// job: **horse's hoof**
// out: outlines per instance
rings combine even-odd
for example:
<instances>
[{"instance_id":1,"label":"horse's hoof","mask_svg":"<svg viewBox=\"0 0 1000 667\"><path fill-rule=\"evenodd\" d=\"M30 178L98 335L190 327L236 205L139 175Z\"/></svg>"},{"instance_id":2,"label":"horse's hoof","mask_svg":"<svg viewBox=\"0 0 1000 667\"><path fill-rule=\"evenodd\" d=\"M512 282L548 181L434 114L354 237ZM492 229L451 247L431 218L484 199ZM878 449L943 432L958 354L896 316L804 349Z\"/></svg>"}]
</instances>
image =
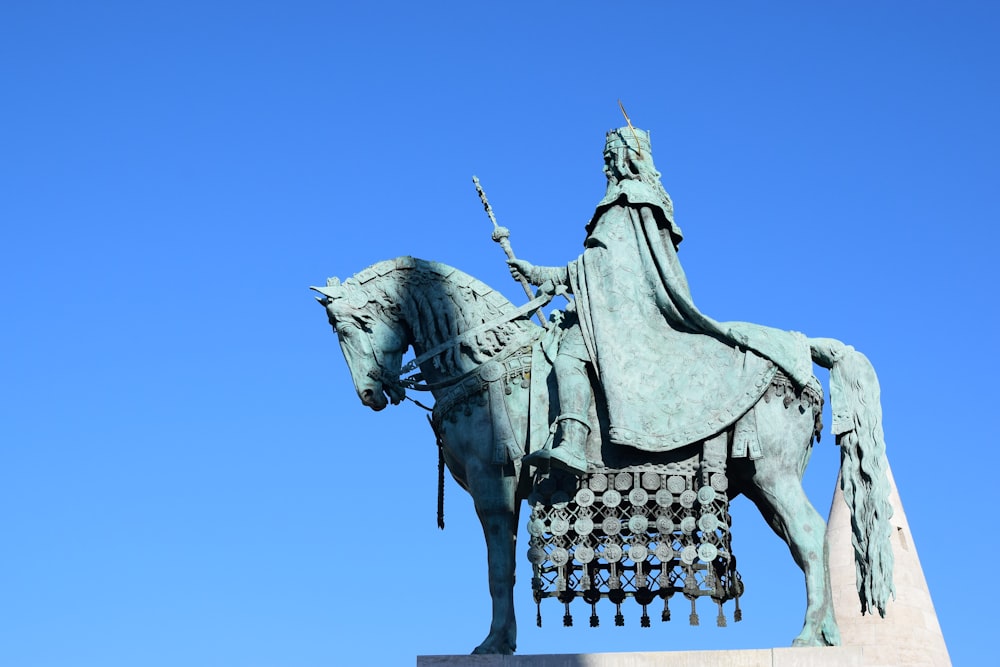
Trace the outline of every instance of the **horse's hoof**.
<instances>
[{"instance_id":1,"label":"horse's hoof","mask_svg":"<svg viewBox=\"0 0 1000 667\"><path fill-rule=\"evenodd\" d=\"M792 647L816 647L839 646L840 644L839 632L838 635L833 637L829 637L824 634L807 638L801 636L792 641Z\"/></svg>"},{"instance_id":2,"label":"horse's hoof","mask_svg":"<svg viewBox=\"0 0 1000 667\"><path fill-rule=\"evenodd\" d=\"M490 646L485 642L472 651L472 655L511 655L515 652L513 648L505 644L498 647Z\"/></svg>"},{"instance_id":3,"label":"horse's hoof","mask_svg":"<svg viewBox=\"0 0 1000 667\"><path fill-rule=\"evenodd\" d=\"M839 630L831 612L823 621L812 623L807 623L796 639L792 642L792 647L804 647L817 646L821 647L841 645L841 639Z\"/></svg>"}]
</instances>

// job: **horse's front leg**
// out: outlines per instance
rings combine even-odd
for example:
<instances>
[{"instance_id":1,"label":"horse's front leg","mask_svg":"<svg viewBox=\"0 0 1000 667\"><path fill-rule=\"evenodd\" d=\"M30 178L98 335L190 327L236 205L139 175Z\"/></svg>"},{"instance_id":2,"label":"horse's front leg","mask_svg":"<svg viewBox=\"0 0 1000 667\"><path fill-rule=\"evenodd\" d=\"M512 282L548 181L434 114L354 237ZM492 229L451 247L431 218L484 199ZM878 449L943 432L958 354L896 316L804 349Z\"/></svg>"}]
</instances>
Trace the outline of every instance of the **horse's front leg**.
<instances>
[{"instance_id":1,"label":"horse's front leg","mask_svg":"<svg viewBox=\"0 0 1000 667\"><path fill-rule=\"evenodd\" d=\"M516 499L516 477L504 476L501 466L487 465L471 477L470 484L476 510L482 525L487 546L489 587L492 603L492 620L489 635L472 653L478 654L512 654L516 648L516 624L513 597L516 536L519 508Z\"/></svg>"}]
</instances>

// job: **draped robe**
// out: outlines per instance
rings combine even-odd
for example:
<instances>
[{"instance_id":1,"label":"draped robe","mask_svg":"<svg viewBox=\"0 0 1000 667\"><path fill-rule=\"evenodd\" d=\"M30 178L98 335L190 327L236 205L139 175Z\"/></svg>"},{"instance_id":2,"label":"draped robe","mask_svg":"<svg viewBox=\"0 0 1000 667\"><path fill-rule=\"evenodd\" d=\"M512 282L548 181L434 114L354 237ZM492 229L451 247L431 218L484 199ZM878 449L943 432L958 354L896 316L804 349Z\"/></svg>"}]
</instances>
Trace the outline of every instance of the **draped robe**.
<instances>
[{"instance_id":1,"label":"draped robe","mask_svg":"<svg viewBox=\"0 0 1000 667\"><path fill-rule=\"evenodd\" d=\"M799 388L808 384L813 375L807 339L801 334L740 322L719 323L700 312L694 304L675 249L681 233L673 221L670 200L642 181L625 181L609 186L608 196L600 203L590 224L584 252L567 266L567 279L575 297L581 332L607 402L611 442L650 451L665 451L713 436L734 423L753 406L767 388L779 366Z\"/></svg>"}]
</instances>

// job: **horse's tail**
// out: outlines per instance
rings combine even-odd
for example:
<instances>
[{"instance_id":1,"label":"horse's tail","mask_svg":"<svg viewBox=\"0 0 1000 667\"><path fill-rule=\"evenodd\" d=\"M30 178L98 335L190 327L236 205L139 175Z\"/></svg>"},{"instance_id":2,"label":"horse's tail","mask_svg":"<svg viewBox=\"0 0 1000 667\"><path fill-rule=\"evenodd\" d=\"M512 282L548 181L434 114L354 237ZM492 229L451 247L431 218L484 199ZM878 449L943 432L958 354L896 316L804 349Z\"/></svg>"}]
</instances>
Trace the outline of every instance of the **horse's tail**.
<instances>
[{"instance_id":1,"label":"horse's tail","mask_svg":"<svg viewBox=\"0 0 1000 667\"><path fill-rule=\"evenodd\" d=\"M892 508L889 503L889 487L878 379L869 360L854 348L834 339L812 337L809 341L813 361L830 371L830 386L833 417L832 430L841 449L841 486L852 517L852 542L855 550L856 578L862 613L877 609L884 618L886 604L890 595L896 597L892 579L893 559L890 540Z\"/></svg>"}]
</instances>

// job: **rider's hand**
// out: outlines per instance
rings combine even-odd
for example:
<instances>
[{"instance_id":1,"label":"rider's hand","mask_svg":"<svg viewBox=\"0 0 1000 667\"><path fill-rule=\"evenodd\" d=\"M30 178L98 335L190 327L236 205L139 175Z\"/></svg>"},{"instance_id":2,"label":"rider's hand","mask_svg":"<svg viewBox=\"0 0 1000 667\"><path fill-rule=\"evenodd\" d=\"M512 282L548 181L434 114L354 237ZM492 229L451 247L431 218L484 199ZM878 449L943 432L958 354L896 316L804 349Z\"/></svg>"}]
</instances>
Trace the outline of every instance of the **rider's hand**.
<instances>
[{"instance_id":1,"label":"rider's hand","mask_svg":"<svg viewBox=\"0 0 1000 667\"><path fill-rule=\"evenodd\" d=\"M507 261L512 277L516 280L520 281L522 277L530 282L530 276L534 268L534 266L528 261L517 259L511 259Z\"/></svg>"}]
</instances>

